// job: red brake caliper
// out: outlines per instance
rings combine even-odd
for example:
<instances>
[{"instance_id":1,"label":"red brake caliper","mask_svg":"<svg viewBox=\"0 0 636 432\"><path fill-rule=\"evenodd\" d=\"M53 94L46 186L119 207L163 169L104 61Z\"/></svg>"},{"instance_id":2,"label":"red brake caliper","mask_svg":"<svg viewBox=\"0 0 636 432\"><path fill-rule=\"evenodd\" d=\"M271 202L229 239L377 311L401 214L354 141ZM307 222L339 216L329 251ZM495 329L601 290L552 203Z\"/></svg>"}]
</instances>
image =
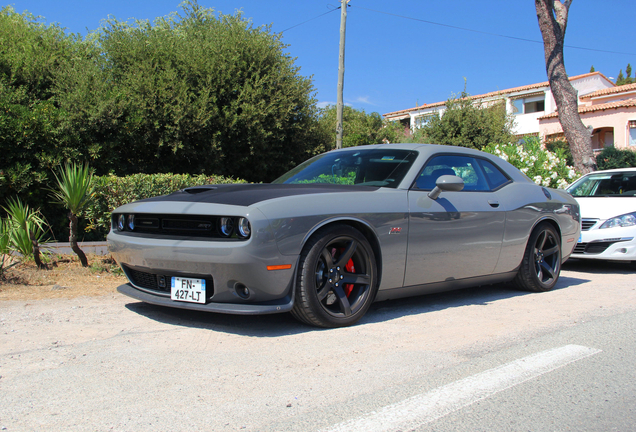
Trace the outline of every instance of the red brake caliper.
<instances>
[{"instance_id":1,"label":"red brake caliper","mask_svg":"<svg viewBox=\"0 0 636 432\"><path fill-rule=\"evenodd\" d=\"M345 270L350 273L355 273L355 268L352 259L350 259L346 265ZM347 297L349 297L353 289L354 285L352 284L344 284L344 290Z\"/></svg>"},{"instance_id":2,"label":"red brake caliper","mask_svg":"<svg viewBox=\"0 0 636 432\"><path fill-rule=\"evenodd\" d=\"M350 273L355 273L355 269L354 264L352 259L351 258L345 266L345 270ZM346 296L349 297L353 289L354 285L355 284L345 284L343 285L344 291ZM332 257L335 258L336 251L335 247L333 250L332 248ZM342 253L344 250L344 248L338 250L339 253Z\"/></svg>"}]
</instances>

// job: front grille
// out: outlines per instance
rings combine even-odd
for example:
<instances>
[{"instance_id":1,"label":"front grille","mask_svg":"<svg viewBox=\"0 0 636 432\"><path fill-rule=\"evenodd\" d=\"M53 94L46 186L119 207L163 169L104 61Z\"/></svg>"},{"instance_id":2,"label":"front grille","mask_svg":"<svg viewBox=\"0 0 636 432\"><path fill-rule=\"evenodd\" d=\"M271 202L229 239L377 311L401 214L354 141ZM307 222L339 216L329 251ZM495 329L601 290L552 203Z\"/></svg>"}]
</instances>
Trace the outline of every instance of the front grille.
<instances>
[{"instance_id":1,"label":"front grille","mask_svg":"<svg viewBox=\"0 0 636 432\"><path fill-rule=\"evenodd\" d=\"M125 223L121 229L119 223L120 214L113 214L111 222L114 230L119 234L155 238L172 238L179 237L191 240L207 240L211 238L229 241L244 241L250 236L244 237L238 235L237 229L241 216L196 215L152 214L137 213L135 214L124 214ZM224 219L230 219L231 226L229 235L223 235L220 231L220 222Z\"/></svg>"},{"instance_id":2,"label":"front grille","mask_svg":"<svg viewBox=\"0 0 636 432\"><path fill-rule=\"evenodd\" d=\"M135 216L135 232L144 233L151 233L171 235L199 236L204 237L216 237L218 234L216 229L217 221L217 217L205 217L173 216L150 215L148 216L139 214Z\"/></svg>"},{"instance_id":3,"label":"front grille","mask_svg":"<svg viewBox=\"0 0 636 432\"><path fill-rule=\"evenodd\" d=\"M164 296L170 296L171 286L171 280L173 276L185 277L199 279L204 279L206 282L206 295L208 300L213 296L214 292L213 282L210 276L189 274L171 274L159 273L150 269L143 269L128 267L130 266L122 266L127 277L134 286L147 290L154 291L158 294Z\"/></svg>"},{"instance_id":4,"label":"front grille","mask_svg":"<svg viewBox=\"0 0 636 432\"><path fill-rule=\"evenodd\" d=\"M574 249L573 253L578 254L599 254L603 253L606 249L619 240L618 238L616 241L612 240L608 241L604 241L585 243L577 243Z\"/></svg>"},{"instance_id":5,"label":"front grille","mask_svg":"<svg viewBox=\"0 0 636 432\"><path fill-rule=\"evenodd\" d=\"M573 251L573 253L577 254L581 254L585 253L585 248L587 245L587 243L577 243Z\"/></svg>"},{"instance_id":6,"label":"front grille","mask_svg":"<svg viewBox=\"0 0 636 432\"><path fill-rule=\"evenodd\" d=\"M616 242L611 241L613 242L598 242L588 243L587 248L586 246L585 253L588 254L599 254L603 252L610 246Z\"/></svg>"},{"instance_id":7,"label":"front grille","mask_svg":"<svg viewBox=\"0 0 636 432\"><path fill-rule=\"evenodd\" d=\"M591 229L598 221L598 219L583 219L582 222L582 231L587 231Z\"/></svg>"},{"instance_id":8,"label":"front grille","mask_svg":"<svg viewBox=\"0 0 636 432\"><path fill-rule=\"evenodd\" d=\"M149 273L136 270L132 269L128 269L127 273L132 283L137 286L148 289L153 290L158 290L158 284L156 275Z\"/></svg>"},{"instance_id":9,"label":"front grille","mask_svg":"<svg viewBox=\"0 0 636 432\"><path fill-rule=\"evenodd\" d=\"M206 234L210 233L215 226L214 222L210 219L189 220L183 219L172 219L164 218L162 221L162 227L164 230L175 231L187 231L191 233L196 232Z\"/></svg>"}]
</instances>

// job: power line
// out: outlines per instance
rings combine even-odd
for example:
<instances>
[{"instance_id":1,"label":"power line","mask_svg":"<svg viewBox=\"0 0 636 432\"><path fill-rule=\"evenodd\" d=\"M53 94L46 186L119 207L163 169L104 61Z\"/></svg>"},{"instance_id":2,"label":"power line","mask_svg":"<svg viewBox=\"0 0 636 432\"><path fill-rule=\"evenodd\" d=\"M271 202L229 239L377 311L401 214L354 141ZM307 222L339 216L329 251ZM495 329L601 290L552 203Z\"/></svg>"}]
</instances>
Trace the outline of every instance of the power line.
<instances>
[{"instance_id":1,"label":"power line","mask_svg":"<svg viewBox=\"0 0 636 432\"><path fill-rule=\"evenodd\" d=\"M487 35L521 41L542 44L544 42L525 38L506 35L478 30L457 26L440 23L422 19L376 10L353 5L349 6L369 11L405 19L416 21L438 26L460 30ZM597 52L635 56L636 54L632 53L621 52L597 49L574 46L568 45L564 45L564 47L575 49Z\"/></svg>"},{"instance_id":2,"label":"power line","mask_svg":"<svg viewBox=\"0 0 636 432\"><path fill-rule=\"evenodd\" d=\"M337 7L326 12L313 18L307 20L281 31L281 33L283 33L294 28L302 25L306 23L314 20L328 14L340 9L341 8Z\"/></svg>"}]
</instances>

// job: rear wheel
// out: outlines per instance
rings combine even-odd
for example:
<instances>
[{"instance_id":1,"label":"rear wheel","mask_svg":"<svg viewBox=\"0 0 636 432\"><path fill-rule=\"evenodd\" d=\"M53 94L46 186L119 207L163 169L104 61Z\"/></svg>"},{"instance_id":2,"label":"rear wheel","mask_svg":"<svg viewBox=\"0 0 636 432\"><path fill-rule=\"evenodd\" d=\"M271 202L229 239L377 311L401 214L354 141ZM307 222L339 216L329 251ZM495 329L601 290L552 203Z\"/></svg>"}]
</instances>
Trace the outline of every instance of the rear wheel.
<instances>
[{"instance_id":1,"label":"rear wheel","mask_svg":"<svg viewBox=\"0 0 636 432\"><path fill-rule=\"evenodd\" d=\"M521 266L515 278L515 282L518 287L525 290L536 292L542 292L551 290L556 284L559 277L561 266L561 253L560 238L554 226L547 222L543 222L538 225L532 233L528 242Z\"/></svg>"},{"instance_id":2,"label":"rear wheel","mask_svg":"<svg viewBox=\"0 0 636 432\"><path fill-rule=\"evenodd\" d=\"M300 259L295 302L291 314L296 318L308 324L323 327L340 327L354 324L364 315L373 301L377 290L377 269L374 253L367 239L356 229L347 225L334 225L318 231L304 248Z\"/></svg>"}]
</instances>

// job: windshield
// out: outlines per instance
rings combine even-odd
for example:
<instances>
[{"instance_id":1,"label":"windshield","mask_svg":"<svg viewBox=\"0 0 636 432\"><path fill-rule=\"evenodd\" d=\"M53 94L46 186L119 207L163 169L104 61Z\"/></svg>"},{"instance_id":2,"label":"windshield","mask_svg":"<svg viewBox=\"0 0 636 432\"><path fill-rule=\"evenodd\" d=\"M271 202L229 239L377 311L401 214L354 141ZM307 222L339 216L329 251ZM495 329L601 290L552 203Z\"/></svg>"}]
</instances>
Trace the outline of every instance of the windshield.
<instances>
[{"instance_id":1,"label":"windshield","mask_svg":"<svg viewBox=\"0 0 636 432\"><path fill-rule=\"evenodd\" d=\"M631 172L595 173L581 178L566 190L574 197L596 197L619 196L636 196L636 171Z\"/></svg>"},{"instance_id":2,"label":"windshield","mask_svg":"<svg viewBox=\"0 0 636 432\"><path fill-rule=\"evenodd\" d=\"M318 183L374 186L396 188L409 170L417 155L415 151L392 149L374 149L368 150L330 152L315 157L301 164L271 183L284 184L301 184Z\"/></svg>"}]
</instances>

